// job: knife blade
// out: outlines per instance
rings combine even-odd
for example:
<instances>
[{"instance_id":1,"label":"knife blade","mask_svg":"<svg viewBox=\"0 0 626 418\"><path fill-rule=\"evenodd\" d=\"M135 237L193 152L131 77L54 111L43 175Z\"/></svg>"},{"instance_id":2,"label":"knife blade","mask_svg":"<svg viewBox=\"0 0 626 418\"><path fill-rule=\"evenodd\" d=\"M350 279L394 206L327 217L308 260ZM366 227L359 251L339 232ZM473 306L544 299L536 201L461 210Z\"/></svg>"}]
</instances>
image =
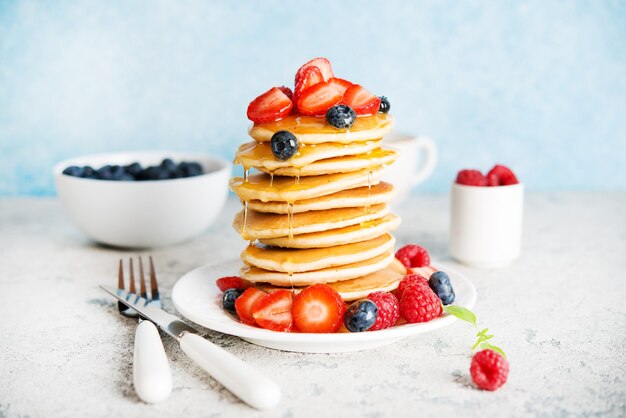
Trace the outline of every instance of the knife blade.
<instances>
[{"instance_id":1,"label":"knife blade","mask_svg":"<svg viewBox=\"0 0 626 418\"><path fill-rule=\"evenodd\" d=\"M177 317L155 306L150 306L145 298L122 289L106 286L99 286L105 291L124 304L136 310L139 314L152 322L159 328L178 341L183 352L225 387L242 400L257 409L268 409L277 405L281 397L281 389L276 383L251 366L220 347L201 337L195 329L182 321Z\"/></svg>"}]
</instances>

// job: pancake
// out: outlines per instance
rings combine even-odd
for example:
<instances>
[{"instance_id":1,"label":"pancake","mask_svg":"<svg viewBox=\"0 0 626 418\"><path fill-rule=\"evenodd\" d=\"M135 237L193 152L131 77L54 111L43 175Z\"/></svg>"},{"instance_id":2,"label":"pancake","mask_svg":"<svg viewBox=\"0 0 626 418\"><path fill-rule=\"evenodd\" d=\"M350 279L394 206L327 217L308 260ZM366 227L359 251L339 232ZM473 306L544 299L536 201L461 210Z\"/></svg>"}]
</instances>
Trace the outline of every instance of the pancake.
<instances>
[{"instance_id":1,"label":"pancake","mask_svg":"<svg viewBox=\"0 0 626 418\"><path fill-rule=\"evenodd\" d=\"M341 228L298 235L274 238L262 239L259 240L262 244L279 247L290 248L313 248L330 247L369 240L396 229L400 223L400 218L393 214L388 214L381 218Z\"/></svg>"},{"instance_id":2,"label":"pancake","mask_svg":"<svg viewBox=\"0 0 626 418\"><path fill-rule=\"evenodd\" d=\"M346 173L304 177L297 180L291 177L272 177L266 174L258 174L250 175L247 182L241 177L232 178L230 182L231 189L244 201L259 200L264 202L273 201L290 202L322 196L343 190L378 184L383 173L383 169L379 167L371 171L363 170Z\"/></svg>"},{"instance_id":3,"label":"pancake","mask_svg":"<svg viewBox=\"0 0 626 418\"><path fill-rule=\"evenodd\" d=\"M368 188L367 186L341 191L331 194L314 198L301 200L295 202L292 207L292 213L300 213L315 210L322 210L339 208L358 207L365 207L388 202L394 198L396 194L394 188L390 183L381 182ZM259 200L252 200L248 202L248 208L260 212L283 214L287 214L289 210L287 202L263 202Z\"/></svg>"},{"instance_id":4,"label":"pancake","mask_svg":"<svg viewBox=\"0 0 626 418\"><path fill-rule=\"evenodd\" d=\"M357 117L352 127L348 130L336 128L326 123L325 117L319 117L296 115L292 115L278 121L265 124L256 124L250 127L249 134L253 139L259 142L269 142L273 134L282 130L286 130L294 134L301 144L319 144L328 142L349 143L381 138L393 128L394 120L393 115L379 113L369 117Z\"/></svg>"},{"instance_id":5,"label":"pancake","mask_svg":"<svg viewBox=\"0 0 626 418\"><path fill-rule=\"evenodd\" d=\"M353 279L332 283L328 284L339 293L345 301L351 301L367 297L371 293L377 291L384 291L388 292L397 289L400 282L407 273L407 269L395 257L390 265L385 268L371 273L367 275Z\"/></svg>"},{"instance_id":6,"label":"pancake","mask_svg":"<svg viewBox=\"0 0 626 418\"><path fill-rule=\"evenodd\" d=\"M238 233L248 240L283 237L314 232L325 231L362 223L384 217L389 211L389 207L385 204L378 204L366 209L361 207L353 208L342 208L319 211L312 211L291 215L262 213L249 210L245 217L245 210L239 212L234 219L233 226Z\"/></svg>"},{"instance_id":7,"label":"pancake","mask_svg":"<svg viewBox=\"0 0 626 418\"><path fill-rule=\"evenodd\" d=\"M352 279L327 284L338 291L344 301L353 301L367 297L370 293L378 291L384 291L388 292L397 289L401 280L407 273L406 268L395 258L390 265L382 269L366 275ZM266 292L270 292L281 289L293 290L295 293L299 293L304 287L296 287L296 288L275 286L268 284L258 284L257 286Z\"/></svg>"},{"instance_id":8,"label":"pancake","mask_svg":"<svg viewBox=\"0 0 626 418\"><path fill-rule=\"evenodd\" d=\"M397 158L398 154L395 150L379 148L379 149L362 154L330 158L316 161L308 165L301 167L289 167L279 168L273 171L263 168L254 167L261 171L275 175L295 177L298 176L313 176L326 174L343 173L383 166L387 166L393 163Z\"/></svg>"},{"instance_id":9,"label":"pancake","mask_svg":"<svg viewBox=\"0 0 626 418\"><path fill-rule=\"evenodd\" d=\"M241 269L240 276L252 282L257 283L257 282L268 283L279 286L306 286L319 283L330 283L354 278L366 275L386 267L394 260L394 255L393 251L389 251L373 258L366 260L350 264L311 271L290 274L288 273L266 270L255 267L244 267Z\"/></svg>"},{"instance_id":10,"label":"pancake","mask_svg":"<svg viewBox=\"0 0 626 418\"><path fill-rule=\"evenodd\" d=\"M285 168L289 167L302 168L317 161L327 159L351 155L365 154L381 147L381 140L370 140L372 141L356 142L348 144L332 143L325 143L317 145L301 146L297 153L291 158L287 160L279 160L273 155L269 142L259 143L254 141L241 145L236 153L234 163L250 168L251 167L265 171L274 171L280 168Z\"/></svg>"},{"instance_id":11,"label":"pancake","mask_svg":"<svg viewBox=\"0 0 626 418\"><path fill-rule=\"evenodd\" d=\"M395 240L390 234L384 234L370 240L340 245L330 248L294 249L289 249L263 246L262 244L254 244L247 247L241 254L242 261L248 265L278 272L285 272L290 273L303 272L350 264L370 259L379 255L393 250Z\"/></svg>"}]
</instances>

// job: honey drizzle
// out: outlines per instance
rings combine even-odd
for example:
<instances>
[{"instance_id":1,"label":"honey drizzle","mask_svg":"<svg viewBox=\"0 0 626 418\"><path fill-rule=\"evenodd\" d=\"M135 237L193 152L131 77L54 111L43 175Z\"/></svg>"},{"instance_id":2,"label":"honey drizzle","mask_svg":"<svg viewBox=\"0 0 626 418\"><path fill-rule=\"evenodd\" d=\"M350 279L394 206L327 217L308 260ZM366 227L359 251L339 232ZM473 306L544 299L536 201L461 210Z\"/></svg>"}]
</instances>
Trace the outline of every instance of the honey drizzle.
<instances>
[{"instance_id":1,"label":"honey drizzle","mask_svg":"<svg viewBox=\"0 0 626 418\"><path fill-rule=\"evenodd\" d=\"M270 172L270 187L273 187L274 173L272 172L274 171Z\"/></svg>"},{"instance_id":2,"label":"honey drizzle","mask_svg":"<svg viewBox=\"0 0 626 418\"><path fill-rule=\"evenodd\" d=\"M248 213L248 201L245 201L244 204L244 215L242 231L244 235L246 232L246 228Z\"/></svg>"},{"instance_id":3,"label":"honey drizzle","mask_svg":"<svg viewBox=\"0 0 626 418\"><path fill-rule=\"evenodd\" d=\"M293 240L293 215L294 217L293 208L293 203L288 202L287 204L288 214L288 224L289 232L288 237Z\"/></svg>"}]
</instances>

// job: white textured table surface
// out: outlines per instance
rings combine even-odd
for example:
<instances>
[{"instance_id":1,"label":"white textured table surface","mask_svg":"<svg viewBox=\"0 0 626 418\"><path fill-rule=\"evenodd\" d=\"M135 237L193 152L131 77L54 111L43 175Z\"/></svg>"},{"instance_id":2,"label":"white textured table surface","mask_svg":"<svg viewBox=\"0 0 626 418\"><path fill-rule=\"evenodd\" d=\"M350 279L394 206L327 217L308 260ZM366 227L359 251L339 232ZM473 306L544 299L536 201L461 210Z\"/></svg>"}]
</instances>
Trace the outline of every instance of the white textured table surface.
<instances>
[{"instance_id":1,"label":"white textured table surface","mask_svg":"<svg viewBox=\"0 0 626 418\"><path fill-rule=\"evenodd\" d=\"M626 416L626 193L563 193L527 195L523 258L503 270L483 271L454 265L471 277L479 293L475 310L480 321L496 334L494 342L506 349L511 365L508 384L495 393L478 391L470 385L469 357L474 335L468 324L458 322L447 328L375 350L333 355L288 353L261 348L235 338L203 330L210 339L273 377L283 387L284 399L274 411L256 412L238 401L211 378L194 366L170 338L163 339L173 368L174 391L168 402L151 407L138 401L131 384L132 342L135 323L119 316L113 301L97 288L100 283L116 283L116 259L138 254L93 245L69 223L55 199L0 199L0 417L111 416L299 417L508 416ZM167 310L172 308L168 293L178 277L205 263L232 257L245 245L229 227L236 205L232 200L215 227L196 240L177 247L153 251ZM404 221L397 235L400 245L412 241L425 245L436 259L447 260L448 196L414 196L398 210Z\"/></svg>"}]
</instances>

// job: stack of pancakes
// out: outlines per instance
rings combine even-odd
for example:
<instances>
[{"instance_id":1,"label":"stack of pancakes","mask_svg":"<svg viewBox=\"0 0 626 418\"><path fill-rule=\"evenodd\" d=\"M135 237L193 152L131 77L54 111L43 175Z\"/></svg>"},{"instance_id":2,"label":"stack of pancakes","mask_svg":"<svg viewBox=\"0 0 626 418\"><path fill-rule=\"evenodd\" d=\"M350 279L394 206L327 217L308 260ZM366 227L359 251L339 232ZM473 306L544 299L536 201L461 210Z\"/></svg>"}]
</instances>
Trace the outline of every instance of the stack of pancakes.
<instances>
[{"instance_id":1,"label":"stack of pancakes","mask_svg":"<svg viewBox=\"0 0 626 418\"><path fill-rule=\"evenodd\" d=\"M393 185L380 181L384 168L395 161L398 153L381 145L382 137L393 127L393 118L389 113L357 118L350 130L341 130L328 125L323 118L292 115L277 122L251 126L249 133L254 141L240 145L234 161L244 167L244 176L231 179L231 189L241 198L244 209L236 215L233 226L250 244L240 255L245 264L240 275L262 287L286 287L294 289L323 282L337 290L345 300L358 299L375 290L393 290L407 271L394 257L395 238L389 233L398 227L400 219L389 211L388 203L394 196ZM299 150L291 159L283 161L273 156L270 145L271 136L282 129L293 133L299 141Z\"/></svg>"}]
</instances>

